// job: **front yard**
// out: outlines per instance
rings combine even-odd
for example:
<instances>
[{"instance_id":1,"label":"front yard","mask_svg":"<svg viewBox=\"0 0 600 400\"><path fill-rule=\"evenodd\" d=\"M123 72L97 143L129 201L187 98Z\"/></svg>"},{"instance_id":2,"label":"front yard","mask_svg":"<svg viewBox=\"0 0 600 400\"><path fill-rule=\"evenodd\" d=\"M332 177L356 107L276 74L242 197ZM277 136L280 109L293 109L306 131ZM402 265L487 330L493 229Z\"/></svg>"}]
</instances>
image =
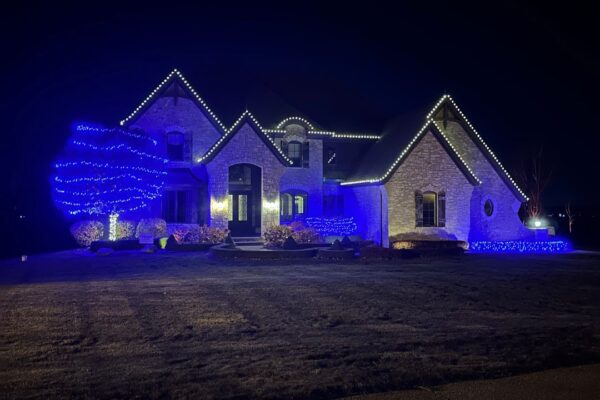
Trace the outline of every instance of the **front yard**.
<instances>
[{"instance_id":1,"label":"front yard","mask_svg":"<svg viewBox=\"0 0 600 400\"><path fill-rule=\"evenodd\" d=\"M191 253L164 254L116 253L104 257L65 252L30 258L29 262L0 261L0 397L123 397L141 393L145 397L243 398L248 397L299 398L328 398L432 385L462 380L506 376L518 373L600 361L600 255L570 254L547 256L505 256L470 255L450 260L408 260L386 263L317 264L312 260L301 263L265 263L213 261L203 254Z\"/></svg>"}]
</instances>

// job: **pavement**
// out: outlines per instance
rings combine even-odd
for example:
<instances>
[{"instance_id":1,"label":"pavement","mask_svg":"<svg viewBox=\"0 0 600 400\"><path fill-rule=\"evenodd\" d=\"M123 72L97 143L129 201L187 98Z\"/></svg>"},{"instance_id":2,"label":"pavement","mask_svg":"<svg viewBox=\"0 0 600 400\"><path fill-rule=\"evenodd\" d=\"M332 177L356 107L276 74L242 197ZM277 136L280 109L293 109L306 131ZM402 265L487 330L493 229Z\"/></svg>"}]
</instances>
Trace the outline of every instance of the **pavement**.
<instances>
[{"instance_id":1,"label":"pavement","mask_svg":"<svg viewBox=\"0 0 600 400\"><path fill-rule=\"evenodd\" d=\"M429 388L421 388L414 390L396 391L376 394L347 397L346 400L390 400L394 399L413 400L510 400L515 399L538 400L577 400L600 399L600 364L548 370L506 378L475 381L460 382Z\"/></svg>"}]
</instances>

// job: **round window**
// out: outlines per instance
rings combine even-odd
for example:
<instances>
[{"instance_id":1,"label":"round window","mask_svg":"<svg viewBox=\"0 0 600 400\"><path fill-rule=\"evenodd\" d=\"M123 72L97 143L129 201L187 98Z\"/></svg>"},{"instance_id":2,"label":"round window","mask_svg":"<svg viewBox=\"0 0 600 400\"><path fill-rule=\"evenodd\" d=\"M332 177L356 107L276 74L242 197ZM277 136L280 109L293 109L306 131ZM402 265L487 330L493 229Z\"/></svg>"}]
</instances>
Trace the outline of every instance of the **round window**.
<instances>
[{"instance_id":1,"label":"round window","mask_svg":"<svg viewBox=\"0 0 600 400\"><path fill-rule=\"evenodd\" d=\"M490 217L493 215L494 210L494 206L493 202L489 199L487 199L484 204L484 211L487 216Z\"/></svg>"}]
</instances>

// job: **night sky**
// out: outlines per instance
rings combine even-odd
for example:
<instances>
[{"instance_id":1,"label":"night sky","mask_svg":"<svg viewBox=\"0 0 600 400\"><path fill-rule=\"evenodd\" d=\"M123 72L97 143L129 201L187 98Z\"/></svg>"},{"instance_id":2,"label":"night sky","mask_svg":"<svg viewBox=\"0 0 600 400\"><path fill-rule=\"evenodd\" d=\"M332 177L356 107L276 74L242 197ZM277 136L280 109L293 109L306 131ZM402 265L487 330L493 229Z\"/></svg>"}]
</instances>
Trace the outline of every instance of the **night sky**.
<instances>
[{"instance_id":1,"label":"night sky","mask_svg":"<svg viewBox=\"0 0 600 400\"><path fill-rule=\"evenodd\" d=\"M367 2L354 6L328 6L292 1L288 5L259 7L256 2L218 7L206 3L193 9L164 1L159 8L144 2L137 6L108 5L93 10L81 2L68 6L25 7L2 10L3 95L1 99L3 130L1 137L1 166L7 179L2 187L1 206L3 253L9 254L15 214L27 215L29 235L35 238L31 251L41 251L70 245L66 221L51 201L49 181L52 165L68 136L73 121L88 121L116 126L174 67L179 68L222 120L229 125L252 100L252 96L264 88L327 129L379 133L389 119L433 103L446 92L451 94L511 173L541 145L554 174L543 200L547 208L570 202L578 206L600 208L600 191L596 174L600 140L597 128L599 56L595 39L595 12L563 2L562 7L525 5L518 1L480 5L407 4L390 8Z\"/></svg>"}]
</instances>

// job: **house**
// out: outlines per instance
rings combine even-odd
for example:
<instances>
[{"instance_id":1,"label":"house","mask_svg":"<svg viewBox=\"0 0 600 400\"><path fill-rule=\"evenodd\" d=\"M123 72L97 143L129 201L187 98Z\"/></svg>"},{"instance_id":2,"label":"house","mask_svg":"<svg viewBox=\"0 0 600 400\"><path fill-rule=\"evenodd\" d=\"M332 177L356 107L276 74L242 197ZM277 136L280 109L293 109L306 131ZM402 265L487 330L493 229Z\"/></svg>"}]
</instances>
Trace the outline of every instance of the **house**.
<instances>
[{"instance_id":1,"label":"house","mask_svg":"<svg viewBox=\"0 0 600 400\"><path fill-rule=\"evenodd\" d=\"M159 142L170 161L165 193L160 202L151 206L150 212L171 222L207 224L231 229L233 236L261 235L267 226L310 216L327 217L344 216L353 218L362 237L387 245L390 237L413 233L464 240L506 240L521 239L530 235L518 217L518 209L527 198L451 97L446 94L424 115L411 115L407 123L392 123L384 134L349 133L326 130L304 117L292 116L265 126L246 110L231 127L227 127L178 70L173 70L121 124L131 129L141 129Z\"/></svg>"}]
</instances>

